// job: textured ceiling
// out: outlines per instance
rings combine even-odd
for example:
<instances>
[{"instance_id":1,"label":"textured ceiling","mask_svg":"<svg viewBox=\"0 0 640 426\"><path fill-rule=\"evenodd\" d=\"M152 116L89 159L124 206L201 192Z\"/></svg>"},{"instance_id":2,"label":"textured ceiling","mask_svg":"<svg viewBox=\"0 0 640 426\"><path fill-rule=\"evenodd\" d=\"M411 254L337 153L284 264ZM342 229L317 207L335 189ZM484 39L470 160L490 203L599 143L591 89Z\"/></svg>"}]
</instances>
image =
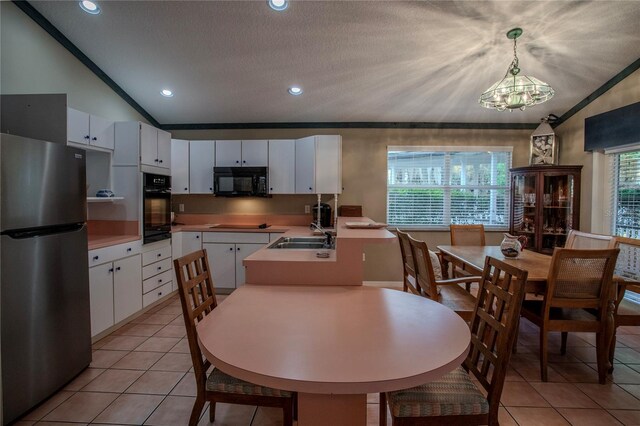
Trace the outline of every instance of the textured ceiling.
<instances>
[{"instance_id":1,"label":"textured ceiling","mask_svg":"<svg viewBox=\"0 0 640 426\"><path fill-rule=\"evenodd\" d=\"M352 121L395 122L533 123L551 112L560 116L640 57L640 1L447 1L431 2L293 1L282 14L269 9L265 1L157 1L101 1L102 14L93 17L81 11L76 1L30 2L39 11L160 123L348 122ZM499 112L482 108L477 104L478 95L504 75L512 58L512 42L505 37L506 30L519 26L525 31L518 44L521 71L549 83L557 92L551 101L520 112ZM304 87L304 95L293 98L285 90L295 84ZM160 89L170 87L176 95L168 100L159 95Z\"/></svg>"}]
</instances>

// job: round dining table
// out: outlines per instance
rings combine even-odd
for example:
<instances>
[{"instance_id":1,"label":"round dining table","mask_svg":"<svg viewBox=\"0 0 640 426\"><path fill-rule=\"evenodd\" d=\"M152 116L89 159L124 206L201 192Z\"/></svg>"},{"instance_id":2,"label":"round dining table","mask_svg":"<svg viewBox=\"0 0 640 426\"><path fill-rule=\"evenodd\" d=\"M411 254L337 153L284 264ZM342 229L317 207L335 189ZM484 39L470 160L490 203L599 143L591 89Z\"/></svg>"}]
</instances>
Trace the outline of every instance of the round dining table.
<instances>
[{"instance_id":1,"label":"round dining table","mask_svg":"<svg viewBox=\"0 0 640 426\"><path fill-rule=\"evenodd\" d=\"M198 324L197 329L199 344L206 357L215 367L232 376L261 385L298 392L298 425L366 425L366 394L409 388L434 380L459 366L466 357L470 341L470 332L467 324L451 309L425 298L395 290L363 286L285 286L245 285L236 290Z\"/></svg>"}]
</instances>

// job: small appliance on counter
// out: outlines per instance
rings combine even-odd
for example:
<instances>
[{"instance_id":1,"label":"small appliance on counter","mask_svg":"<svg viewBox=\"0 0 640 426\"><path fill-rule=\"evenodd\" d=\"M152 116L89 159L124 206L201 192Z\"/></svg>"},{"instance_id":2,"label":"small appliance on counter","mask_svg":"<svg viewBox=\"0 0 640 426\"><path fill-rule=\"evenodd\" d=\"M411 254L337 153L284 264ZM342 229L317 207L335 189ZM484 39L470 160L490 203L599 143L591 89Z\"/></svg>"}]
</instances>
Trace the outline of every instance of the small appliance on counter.
<instances>
[{"instance_id":1,"label":"small appliance on counter","mask_svg":"<svg viewBox=\"0 0 640 426\"><path fill-rule=\"evenodd\" d=\"M319 205L315 204L312 208L313 218L313 222L317 224L318 216L318 212L320 215L320 224L323 228L327 228L331 226L332 216L332 210L330 205L325 203L320 203Z\"/></svg>"}]
</instances>

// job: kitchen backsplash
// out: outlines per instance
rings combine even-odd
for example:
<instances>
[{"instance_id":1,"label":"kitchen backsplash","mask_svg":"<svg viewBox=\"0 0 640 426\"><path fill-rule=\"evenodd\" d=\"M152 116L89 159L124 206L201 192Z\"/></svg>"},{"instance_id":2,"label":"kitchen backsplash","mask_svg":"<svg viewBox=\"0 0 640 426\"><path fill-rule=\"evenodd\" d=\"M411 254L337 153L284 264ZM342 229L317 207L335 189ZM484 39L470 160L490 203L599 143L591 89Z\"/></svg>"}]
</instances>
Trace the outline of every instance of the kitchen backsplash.
<instances>
[{"instance_id":1,"label":"kitchen backsplash","mask_svg":"<svg viewBox=\"0 0 640 426\"><path fill-rule=\"evenodd\" d=\"M258 214L281 215L300 215L305 214L305 206L313 206L317 201L317 195L275 195L269 198L251 197L240 197L236 198L228 197L215 197L212 195L172 195L172 211L178 214L182 213L191 214ZM333 196L323 195L322 201L330 204L333 209L334 205ZM180 204L184 204L184 211L180 212Z\"/></svg>"}]
</instances>

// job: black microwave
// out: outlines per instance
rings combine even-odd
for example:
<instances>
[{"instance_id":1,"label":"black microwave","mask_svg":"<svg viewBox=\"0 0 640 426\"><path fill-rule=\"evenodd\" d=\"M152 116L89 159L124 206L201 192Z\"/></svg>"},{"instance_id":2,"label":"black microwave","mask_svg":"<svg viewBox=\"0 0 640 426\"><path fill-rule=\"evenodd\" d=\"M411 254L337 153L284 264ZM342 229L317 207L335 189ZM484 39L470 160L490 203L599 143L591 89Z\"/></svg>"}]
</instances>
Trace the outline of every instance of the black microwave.
<instances>
[{"instance_id":1,"label":"black microwave","mask_svg":"<svg viewBox=\"0 0 640 426\"><path fill-rule=\"evenodd\" d=\"M218 196L260 196L264 197L268 196L267 186L268 178L267 167L214 167L214 194Z\"/></svg>"}]
</instances>

